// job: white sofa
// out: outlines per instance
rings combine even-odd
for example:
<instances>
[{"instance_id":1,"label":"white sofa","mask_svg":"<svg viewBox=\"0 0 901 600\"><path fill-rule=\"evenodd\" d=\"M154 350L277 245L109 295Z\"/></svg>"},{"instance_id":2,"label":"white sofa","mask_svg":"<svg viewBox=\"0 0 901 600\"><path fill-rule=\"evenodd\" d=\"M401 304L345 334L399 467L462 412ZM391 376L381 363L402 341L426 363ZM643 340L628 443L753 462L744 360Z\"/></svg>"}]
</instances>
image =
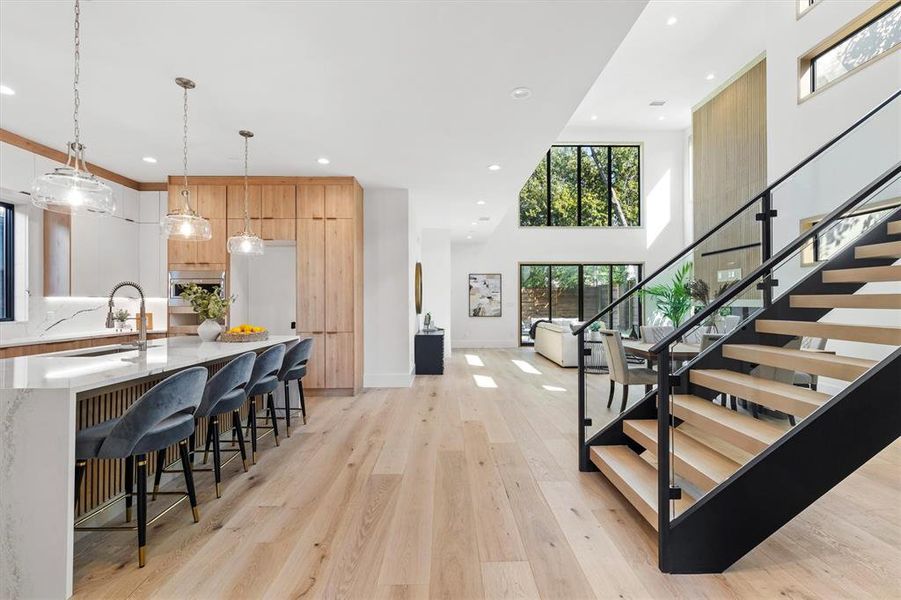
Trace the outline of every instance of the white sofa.
<instances>
[{"instance_id":1,"label":"white sofa","mask_svg":"<svg viewBox=\"0 0 901 600\"><path fill-rule=\"evenodd\" d=\"M571 323L567 322L541 322L536 325L534 348L536 352L563 367L578 367L578 350L577 337L572 333Z\"/></svg>"}]
</instances>

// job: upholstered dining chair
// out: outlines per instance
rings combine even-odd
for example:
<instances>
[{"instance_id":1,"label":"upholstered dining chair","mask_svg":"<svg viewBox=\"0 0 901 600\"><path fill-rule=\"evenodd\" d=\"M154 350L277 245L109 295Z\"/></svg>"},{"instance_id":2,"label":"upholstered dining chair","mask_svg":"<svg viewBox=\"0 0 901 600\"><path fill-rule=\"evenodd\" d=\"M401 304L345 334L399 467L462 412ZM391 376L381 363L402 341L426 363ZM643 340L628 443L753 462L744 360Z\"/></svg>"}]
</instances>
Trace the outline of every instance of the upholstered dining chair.
<instances>
[{"instance_id":1,"label":"upholstered dining chair","mask_svg":"<svg viewBox=\"0 0 901 600\"><path fill-rule=\"evenodd\" d=\"M300 411L302 423L306 424L306 417L305 400L302 380L306 373L307 363L311 355L313 347L313 338L306 338L285 344L287 349L277 378L284 383L284 392L285 398L283 411L285 420L287 437L290 437L292 411ZM297 386L299 397L299 408L291 408L290 403L290 384L292 380L297 382Z\"/></svg>"},{"instance_id":2,"label":"upholstered dining chair","mask_svg":"<svg viewBox=\"0 0 901 600\"><path fill-rule=\"evenodd\" d=\"M232 459L223 463L221 459L221 451L240 452L244 471L247 471L247 454L241 424L239 410L246 400L245 388L250 378L256 356L254 352L247 352L235 358L216 372L208 381L204 389L202 400L195 414L195 421L202 418L207 418L205 451L203 461L206 462L208 453L212 448L213 460L213 470L217 498L221 498L221 467ZM222 449L220 445L220 416L231 414L231 426L239 449ZM158 492L162 473L165 466L165 452L158 452L153 495ZM194 471L206 471L210 468L193 468Z\"/></svg>"},{"instance_id":3,"label":"upholstered dining chair","mask_svg":"<svg viewBox=\"0 0 901 600\"><path fill-rule=\"evenodd\" d=\"M278 421L276 417L275 405L272 393L278 386L278 374L283 362L285 351L285 344L278 344L259 354L256 358L251 376L246 388L247 397L250 401L247 419L247 428L251 434L252 456L252 462L256 465L256 457L258 440L262 437L257 435L256 397L265 395L268 414L272 417L272 425L269 429L274 435L275 445L279 445ZM263 435L269 434L267 430Z\"/></svg>"},{"instance_id":4,"label":"upholstered dining chair","mask_svg":"<svg viewBox=\"0 0 901 600\"><path fill-rule=\"evenodd\" d=\"M661 341L668 335L674 331L674 327L670 326L648 326L642 325L640 328L640 333L642 341L646 343L655 343Z\"/></svg>"},{"instance_id":5,"label":"upholstered dining chair","mask_svg":"<svg viewBox=\"0 0 901 600\"><path fill-rule=\"evenodd\" d=\"M76 466L75 475L76 503L86 467L86 461L92 459L125 459L125 484L126 522L131 521L132 496L137 499L137 527L75 527L79 530L137 529L139 566L145 566L147 515L147 454L154 452L160 452L177 443L183 463L186 494L174 492L190 500L194 522L200 521L187 442L194 429L194 413L201 401L208 370L203 367L192 367L179 372L156 384L141 396L120 416L76 432L75 447ZM135 477L137 485L136 495L133 491ZM166 513L167 509L150 522Z\"/></svg>"},{"instance_id":6,"label":"upholstered dining chair","mask_svg":"<svg viewBox=\"0 0 901 600\"><path fill-rule=\"evenodd\" d=\"M818 386L818 375L800 372L796 372L793 381L794 385L808 388L812 390L816 391ZM827 338L802 337L800 349L804 350L815 351L824 351L828 340Z\"/></svg>"},{"instance_id":7,"label":"upholstered dining chair","mask_svg":"<svg viewBox=\"0 0 901 600\"><path fill-rule=\"evenodd\" d=\"M607 408L611 407L614 397L615 383L619 383L623 389L620 413L625 410L628 399L628 390L630 385L645 385L647 390L657 382L657 373L654 369L646 368L629 368L620 332L613 330L601 330L600 332L605 348L609 370L610 389Z\"/></svg>"}]
</instances>

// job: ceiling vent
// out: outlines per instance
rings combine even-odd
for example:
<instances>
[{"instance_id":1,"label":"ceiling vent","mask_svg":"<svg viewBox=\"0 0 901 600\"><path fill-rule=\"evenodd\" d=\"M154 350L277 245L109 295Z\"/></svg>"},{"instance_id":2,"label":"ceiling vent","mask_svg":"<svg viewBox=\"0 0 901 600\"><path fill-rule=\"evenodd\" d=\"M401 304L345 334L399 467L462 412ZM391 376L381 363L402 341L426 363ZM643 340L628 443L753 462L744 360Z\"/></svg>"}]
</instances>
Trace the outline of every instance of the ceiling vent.
<instances>
[{"instance_id":1,"label":"ceiling vent","mask_svg":"<svg viewBox=\"0 0 901 600\"><path fill-rule=\"evenodd\" d=\"M479 217L478 221L489 221L490 219L491 218L487 216L486 216Z\"/></svg>"},{"instance_id":2,"label":"ceiling vent","mask_svg":"<svg viewBox=\"0 0 901 600\"><path fill-rule=\"evenodd\" d=\"M658 100L653 100L655 101L651 101L649 105L653 107L660 107L665 105L666 101Z\"/></svg>"}]
</instances>

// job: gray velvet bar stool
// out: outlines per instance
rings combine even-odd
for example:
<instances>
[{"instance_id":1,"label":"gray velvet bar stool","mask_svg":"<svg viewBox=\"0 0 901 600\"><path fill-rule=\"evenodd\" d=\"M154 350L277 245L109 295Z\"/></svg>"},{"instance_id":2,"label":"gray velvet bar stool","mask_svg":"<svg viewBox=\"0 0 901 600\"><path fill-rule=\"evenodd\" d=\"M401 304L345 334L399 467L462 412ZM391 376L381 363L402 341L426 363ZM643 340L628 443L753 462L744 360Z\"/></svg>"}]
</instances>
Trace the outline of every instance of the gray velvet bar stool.
<instances>
[{"instance_id":1,"label":"gray velvet bar stool","mask_svg":"<svg viewBox=\"0 0 901 600\"><path fill-rule=\"evenodd\" d=\"M279 446L278 429L274 400L272 393L279 385L278 374L284 359L285 351L285 344L279 344L268 349L256 357L252 374L246 388L247 392L247 397L250 401L247 422L247 428L250 432L252 449L252 463L256 464L257 444L259 439L271 431L274 435L276 446ZM266 404L268 413L272 416L272 427L266 427L267 431L260 436L256 435L258 430L255 397L266 395Z\"/></svg>"},{"instance_id":2,"label":"gray velvet bar stool","mask_svg":"<svg viewBox=\"0 0 901 600\"><path fill-rule=\"evenodd\" d=\"M221 498L221 467L229 463L240 453L244 470L247 471L247 455L242 430L239 410L246 400L245 388L250 379L256 355L254 352L247 352L237 357L224 366L211 377L206 384L201 402L194 414L195 420L207 418L206 442L203 462L206 463L209 450L212 446L213 460L213 469L192 467L193 472L213 470L217 498ZM238 449L220 447L220 427L219 416L231 413L231 427L234 428ZM158 491L165 464L165 452L158 452L154 488L154 498ZM221 452L235 452L224 464L221 459Z\"/></svg>"},{"instance_id":3,"label":"gray velvet bar stool","mask_svg":"<svg viewBox=\"0 0 901 600\"><path fill-rule=\"evenodd\" d=\"M277 378L284 383L285 400L283 409L285 417L278 417L285 420L287 437L290 437L292 411L301 411L302 423L306 424L306 417L305 400L302 380L306 373L306 366L312 351L313 343L313 338L306 338L287 343L285 357ZM289 385L291 381L296 381L299 395L300 408L291 408Z\"/></svg>"},{"instance_id":4,"label":"gray velvet bar stool","mask_svg":"<svg viewBox=\"0 0 901 600\"><path fill-rule=\"evenodd\" d=\"M154 386L137 399L121 416L76 432L76 475L75 482L76 508L87 459L126 459L126 521L130 521L134 466L137 472L137 526L76 527L77 530L138 530L139 567L145 566L146 527L187 497L191 505L195 523L199 518L187 442L194 429L194 413L201 401L208 371L202 367L193 367L174 374ZM147 453L161 451L177 443L185 465L184 476L187 492L172 492L182 497L152 520L147 521ZM76 525L86 521L90 516L79 521Z\"/></svg>"}]
</instances>

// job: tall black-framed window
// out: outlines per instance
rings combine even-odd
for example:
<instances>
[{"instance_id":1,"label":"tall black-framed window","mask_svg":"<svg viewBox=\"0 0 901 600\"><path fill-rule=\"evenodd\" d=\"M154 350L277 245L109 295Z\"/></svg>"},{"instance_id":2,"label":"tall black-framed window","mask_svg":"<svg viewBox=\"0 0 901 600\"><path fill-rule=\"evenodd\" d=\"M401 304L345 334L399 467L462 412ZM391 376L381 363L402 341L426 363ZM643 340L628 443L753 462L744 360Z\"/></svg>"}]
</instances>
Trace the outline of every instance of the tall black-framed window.
<instances>
[{"instance_id":1,"label":"tall black-framed window","mask_svg":"<svg viewBox=\"0 0 901 600\"><path fill-rule=\"evenodd\" d=\"M580 264L520 263L520 345L529 345L533 343L529 335L532 324L537 320L582 321L592 317L605 307L624 294L641 280L642 268L641 264L604 264L598 263ZM606 317L604 325L628 333L642 324L642 302L637 293L632 300L614 309L612 317Z\"/></svg>"},{"instance_id":2,"label":"tall black-framed window","mask_svg":"<svg viewBox=\"0 0 901 600\"><path fill-rule=\"evenodd\" d=\"M0 321L12 321L14 316L14 210L12 205L0 202Z\"/></svg>"},{"instance_id":3,"label":"tall black-framed window","mask_svg":"<svg viewBox=\"0 0 901 600\"><path fill-rule=\"evenodd\" d=\"M528 227L554 226L625 227L641 225L640 145L635 144L615 145L555 145L549 149L521 190L520 195L520 225Z\"/></svg>"}]
</instances>

